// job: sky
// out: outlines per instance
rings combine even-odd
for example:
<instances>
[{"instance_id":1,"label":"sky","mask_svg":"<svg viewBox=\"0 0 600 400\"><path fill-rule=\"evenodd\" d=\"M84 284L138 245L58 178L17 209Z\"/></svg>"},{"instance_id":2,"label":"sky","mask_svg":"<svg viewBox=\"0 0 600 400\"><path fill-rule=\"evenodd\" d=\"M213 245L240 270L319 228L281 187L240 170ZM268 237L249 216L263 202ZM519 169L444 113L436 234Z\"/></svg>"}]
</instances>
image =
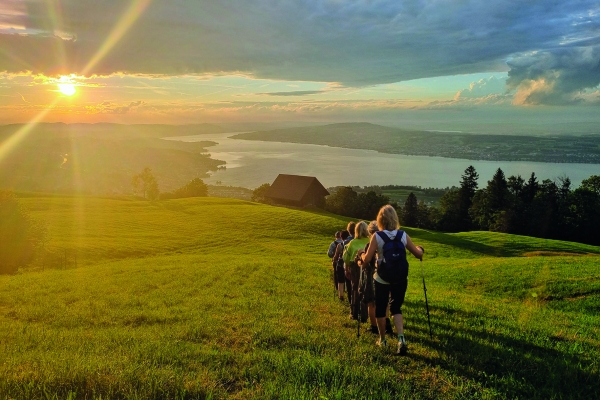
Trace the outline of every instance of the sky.
<instances>
[{"instance_id":1,"label":"sky","mask_svg":"<svg viewBox=\"0 0 600 400\"><path fill-rule=\"evenodd\" d=\"M600 122L600 4L597 0L301 0L0 0L0 123L52 122L191 123L294 121L366 121L413 125L441 129L446 123L450 129L475 129L474 123L493 125L522 121L532 126L546 120L550 126L571 121L589 126Z\"/></svg>"}]
</instances>

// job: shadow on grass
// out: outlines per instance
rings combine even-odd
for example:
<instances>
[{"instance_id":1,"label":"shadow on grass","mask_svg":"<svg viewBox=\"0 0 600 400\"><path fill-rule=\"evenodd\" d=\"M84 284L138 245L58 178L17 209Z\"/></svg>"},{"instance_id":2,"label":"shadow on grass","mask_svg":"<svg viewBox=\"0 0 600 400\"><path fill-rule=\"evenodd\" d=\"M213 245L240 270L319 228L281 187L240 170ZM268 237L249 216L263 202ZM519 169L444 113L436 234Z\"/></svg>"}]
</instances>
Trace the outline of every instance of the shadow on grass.
<instances>
[{"instance_id":1,"label":"shadow on grass","mask_svg":"<svg viewBox=\"0 0 600 400\"><path fill-rule=\"evenodd\" d=\"M429 307L437 316L432 318L433 341L430 338L424 302L407 302L407 306L424 311L409 319L407 334L416 336L423 346L436 350L440 357L428 357L410 352L409 358L445 369L450 374L460 376L501 393L502 397L511 398L600 398L600 383L598 379L598 367L594 364L593 357L586 356L584 346L581 341L573 341L559 346L558 342L569 342L569 340L556 337L543 337L532 330L527 335L527 340L498 333L498 331L511 331L502 321L493 320L482 314L446 307ZM460 321L458 326L449 321ZM522 337L524 332L514 332ZM534 342L545 343L543 346Z\"/></svg>"},{"instance_id":2,"label":"shadow on grass","mask_svg":"<svg viewBox=\"0 0 600 400\"><path fill-rule=\"evenodd\" d=\"M437 232L433 232L425 230L406 228L406 231L411 238L425 240L431 242L454 247L487 256L504 257L516 256L521 253L516 252L511 249L502 249L454 236L449 234Z\"/></svg>"}]
</instances>

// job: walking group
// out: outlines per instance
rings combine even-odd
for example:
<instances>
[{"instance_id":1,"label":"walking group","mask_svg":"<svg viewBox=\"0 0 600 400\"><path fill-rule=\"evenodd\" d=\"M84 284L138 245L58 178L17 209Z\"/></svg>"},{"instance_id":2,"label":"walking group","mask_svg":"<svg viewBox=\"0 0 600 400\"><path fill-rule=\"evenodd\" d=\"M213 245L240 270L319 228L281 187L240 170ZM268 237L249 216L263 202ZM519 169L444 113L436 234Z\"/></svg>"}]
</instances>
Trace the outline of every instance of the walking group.
<instances>
[{"instance_id":1,"label":"walking group","mask_svg":"<svg viewBox=\"0 0 600 400\"><path fill-rule=\"evenodd\" d=\"M421 261L424 251L423 246L416 246L406 232L401 230L397 213L391 205L386 205L380 209L376 219L368 224L364 221L348 223L346 230L335 232L335 239L329 247L328 255L332 260L335 292L340 301L345 302L344 294L347 293L350 309L350 318L362 322L369 320L371 325L370 332L379 335L377 346L388 347L386 334L393 336L394 332L389 316L392 318L398 339L397 348L397 355L406 355L408 347L404 335L402 309L408 282L408 262L406 256L406 249Z\"/></svg>"}]
</instances>

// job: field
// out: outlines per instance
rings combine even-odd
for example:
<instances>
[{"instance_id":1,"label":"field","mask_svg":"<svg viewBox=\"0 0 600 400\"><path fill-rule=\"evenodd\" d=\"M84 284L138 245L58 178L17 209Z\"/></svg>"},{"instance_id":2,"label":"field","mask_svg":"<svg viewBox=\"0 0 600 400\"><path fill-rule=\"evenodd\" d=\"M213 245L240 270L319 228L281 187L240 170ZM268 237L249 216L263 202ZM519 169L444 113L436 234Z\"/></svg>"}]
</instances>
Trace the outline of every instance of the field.
<instances>
[{"instance_id":1,"label":"field","mask_svg":"<svg viewBox=\"0 0 600 400\"><path fill-rule=\"evenodd\" d=\"M487 232L445 234L407 228L413 240L428 250L422 265L427 282L433 337L429 337L419 261L411 260L410 281L404 310L409 356L400 358L374 346L375 338L362 327L361 338L356 338L356 323L348 319L348 308L334 298L326 252L333 232L346 224L345 218L319 212L287 209L231 199L209 198L151 202L83 197L22 197L21 202L36 218L46 222L50 232L49 253L68 254L68 263L43 263L12 276L0 276L0 398L46 399L121 398L133 399L260 398L329 399L364 398L380 399L533 398L599 398L600 322L600 247Z\"/></svg>"}]
</instances>

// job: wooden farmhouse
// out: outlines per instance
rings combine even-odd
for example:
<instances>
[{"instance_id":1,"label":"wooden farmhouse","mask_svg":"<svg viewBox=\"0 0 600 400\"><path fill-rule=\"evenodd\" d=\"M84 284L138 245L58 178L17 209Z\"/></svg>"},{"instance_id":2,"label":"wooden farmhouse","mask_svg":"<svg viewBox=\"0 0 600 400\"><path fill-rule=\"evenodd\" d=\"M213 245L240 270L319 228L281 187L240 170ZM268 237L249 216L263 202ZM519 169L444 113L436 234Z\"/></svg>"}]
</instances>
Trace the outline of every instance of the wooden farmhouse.
<instances>
[{"instance_id":1,"label":"wooden farmhouse","mask_svg":"<svg viewBox=\"0 0 600 400\"><path fill-rule=\"evenodd\" d=\"M325 202L325 197L330 194L317 179L316 177L303 176L295 175L279 174L264 196L276 204L288 205L302 207L310 205L323 206Z\"/></svg>"}]
</instances>

